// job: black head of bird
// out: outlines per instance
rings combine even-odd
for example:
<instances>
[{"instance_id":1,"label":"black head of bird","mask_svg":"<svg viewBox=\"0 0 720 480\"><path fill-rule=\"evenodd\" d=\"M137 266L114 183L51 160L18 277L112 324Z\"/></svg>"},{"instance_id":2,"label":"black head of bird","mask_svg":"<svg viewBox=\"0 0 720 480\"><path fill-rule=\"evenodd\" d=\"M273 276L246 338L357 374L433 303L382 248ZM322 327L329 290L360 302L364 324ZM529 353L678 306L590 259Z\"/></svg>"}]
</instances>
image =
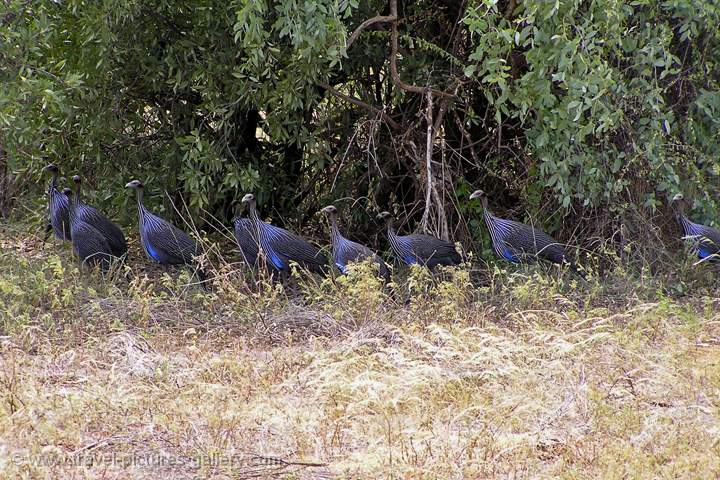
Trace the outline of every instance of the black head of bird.
<instances>
[{"instance_id":1,"label":"black head of bird","mask_svg":"<svg viewBox=\"0 0 720 480\"><path fill-rule=\"evenodd\" d=\"M59 169L58 166L52 163L49 164L43 168L43 171L49 172L54 175L56 175L59 173Z\"/></svg>"},{"instance_id":2,"label":"black head of bird","mask_svg":"<svg viewBox=\"0 0 720 480\"><path fill-rule=\"evenodd\" d=\"M62 192L69 200L72 196L72 191L70 188L66 187L62 190Z\"/></svg>"},{"instance_id":3,"label":"black head of bird","mask_svg":"<svg viewBox=\"0 0 720 480\"><path fill-rule=\"evenodd\" d=\"M250 209L255 208L256 204L256 200L254 195L252 193L248 193L242 198L241 202L243 205L247 205Z\"/></svg>"},{"instance_id":4,"label":"black head of bird","mask_svg":"<svg viewBox=\"0 0 720 480\"><path fill-rule=\"evenodd\" d=\"M133 180L129 182L128 182L125 187L127 188L131 188L135 190L137 194L137 199L139 204L142 204L142 200L143 196L144 186L142 182L138 180Z\"/></svg>"},{"instance_id":5,"label":"black head of bird","mask_svg":"<svg viewBox=\"0 0 720 480\"><path fill-rule=\"evenodd\" d=\"M125 187L128 188L132 188L136 190L141 190L145 187L144 186L139 180L134 180L132 181L127 183Z\"/></svg>"},{"instance_id":6,"label":"black head of bird","mask_svg":"<svg viewBox=\"0 0 720 480\"><path fill-rule=\"evenodd\" d=\"M674 210L679 213L683 213L686 205L686 201L684 196L682 193L678 193L673 197L671 201L671 205Z\"/></svg>"},{"instance_id":7,"label":"black head of bird","mask_svg":"<svg viewBox=\"0 0 720 480\"><path fill-rule=\"evenodd\" d=\"M338 212L337 208L333 205L329 205L320 210L320 212L325 214L332 218L338 214Z\"/></svg>"},{"instance_id":8,"label":"black head of bird","mask_svg":"<svg viewBox=\"0 0 720 480\"><path fill-rule=\"evenodd\" d=\"M79 198L81 186L82 181L80 176L75 174L72 178L72 180L75 185L75 190Z\"/></svg>"},{"instance_id":9,"label":"black head of bird","mask_svg":"<svg viewBox=\"0 0 720 480\"><path fill-rule=\"evenodd\" d=\"M469 197L471 200L476 199L480 199L483 208L487 208L487 197L486 193L482 190L477 189Z\"/></svg>"},{"instance_id":10,"label":"black head of bird","mask_svg":"<svg viewBox=\"0 0 720 480\"><path fill-rule=\"evenodd\" d=\"M383 211L376 216L376 219L385 222L386 226L391 227L392 227L394 220L393 215L386 211Z\"/></svg>"}]
</instances>

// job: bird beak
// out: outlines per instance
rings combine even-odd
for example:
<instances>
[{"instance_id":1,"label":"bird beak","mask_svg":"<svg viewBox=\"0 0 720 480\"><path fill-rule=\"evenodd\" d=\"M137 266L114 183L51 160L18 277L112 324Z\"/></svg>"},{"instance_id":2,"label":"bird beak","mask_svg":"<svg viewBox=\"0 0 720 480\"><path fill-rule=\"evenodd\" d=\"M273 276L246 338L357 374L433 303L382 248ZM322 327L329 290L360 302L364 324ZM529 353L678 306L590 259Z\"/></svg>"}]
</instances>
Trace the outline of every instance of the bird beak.
<instances>
[{"instance_id":1,"label":"bird beak","mask_svg":"<svg viewBox=\"0 0 720 480\"><path fill-rule=\"evenodd\" d=\"M469 198L472 200L472 199L476 199L481 197L483 196L483 192L481 191L476 191L472 193Z\"/></svg>"},{"instance_id":2,"label":"bird beak","mask_svg":"<svg viewBox=\"0 0 720 480\"><path fill-rule=\"evenodd\" d=\"M251 194L247 194L242 198L241 203L243 203L244 204L249 202L252 200L252 196Z\"/></svg>"},{"instance_id":3,"label":"bird beak","mask_svg":"<svg viewBox=\"0 0 720 480\"><path fill-rule=\"evenodd\" d=\"M133 183L134 182L128 182L125 186L125 188L132 188L134 186Z\"/></svg>"}]
</instances>

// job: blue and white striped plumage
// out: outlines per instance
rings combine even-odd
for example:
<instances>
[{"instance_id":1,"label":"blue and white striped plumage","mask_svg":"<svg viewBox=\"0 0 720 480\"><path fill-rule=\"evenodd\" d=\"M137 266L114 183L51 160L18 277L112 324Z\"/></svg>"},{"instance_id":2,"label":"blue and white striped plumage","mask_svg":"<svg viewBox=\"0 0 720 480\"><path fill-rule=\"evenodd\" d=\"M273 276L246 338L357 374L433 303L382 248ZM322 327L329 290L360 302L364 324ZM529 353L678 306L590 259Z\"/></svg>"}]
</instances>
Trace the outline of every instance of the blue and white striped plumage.
<instances>
[{"instance_id":1,"label":"blue and white striped plumage","mask_svg":"<svg viewBox=\"0 0 720 480\"><path fill-rule=\"evenodd\" d=\"M140 200L138 204L139 228L142 246L148 258L163 265L192 264L194 256L199 255L199 248L196 242L183 231L161 218L149 212Z\"/></svg>"},{"instance_id":2,"label":"blue and white striped plumage","mask_svg":"<svg viewBox=\"0 0 720 480\"><path fill-rule=\"evenodd\" d=\"M82 202L81 191L81 182L80 177L76 175L72 178L76 186L74 201L76 205L76 215L80 220L91 225L105 237L111 249L112 254L117 257L121 257L127 253L127 243L123 233L119 226L118 226L103 215L95 208Z\"/></svg>"},{"instance_id":3,"label":"blue and white striped plumage","mask_svg":"<svg viewBox=\"0 0 720 480\"><path fill-rule=\"evenodd\" d=\"M165 220L149 212L143 203L144 185L138 179L127 183L126 188L132 188L136 190L139 222L139 230L143 249L148 258L164 266L185 264L193 266L195 262L195 257L201 254L198 244L186 233ZM205 281L206 276L202 269L196 268L194 272L200 280L203 289L208 290Z\"/></svg>"},{"instance_id":4,"label":"blue and white striped plumage","mask_svg":"<svg viewBox=\"0 0 720 480\"><path fill-rule=\"evenodd\" d=\"M69 200L67 196L57 190L57 172L54 172L47 192L48 200L49 222L57 239L71 241L71 229L69 211Z\"/></svg>"},{"instance_id":5,"label":"blue and white striped plumage","mask_svg":"<svg viewBox=\"0 0 720 480\"><path fill-rule=\"evenodd\" d=\"M259 251L257 236L255 233L256 229L252 219L237 217L234 221L234 235L244 263L253 267L257 266Z\"/></svg>"},{"instance_id":6,"label":"blue and white striped plumage","mask_svg":"<svg viewBox=\"0 0 720 480\"><path fill-rule=\"evenodd\" d=\"M542 231L538 229L522 223L496 217L485 208L483 216L491 236L494 249L498 256L514 263L520 263L540 258L559 264L566 260L566 254L564 246Z\"/></svg>"},{"instance_id":7,"label":"blue and white striped plumage","mask_svg":"<svg viewBox=\"0 0 720 480\"><path fill-rule=\"evenodd\" d=\"M392 248L397 258L404 263L408 265L418 264L432 268L438 265L445 265L447 266L456 265L462 262L462 257L457 251L454 244L429 235L421 234L414 234L402 236L397 235L394 228L392 216L388 212L384 212L379 215L386 220L388 238Z\"/></svg>"},{"instance_id":8,"label":"blue and white striped plumage","mask_svg":"<svg viewBox=\"0 0 720 480\"><path fill-rule=\"evenodd\" d=\"M243 198L243 202L249 205L249 217L252 221L256 229L260 253L270 268L279 271L289 271L291 263L296 263L302 268L318 273L322 273L327 265L327 260L319 248L286 230L267 223L260 220L256 211L255 200L253 194L248 194Z\"/></svg>"},{"instance_id":9,"label":"blue and white striped plumage","mask_svg":"<svg viewBox=\"0 0 720 480\"><path fill-rule=\"evenodd\" d=\"M343 274L347 273L347 268L349 263L371 260L378 265L380 275L387 281L390 281L390 271L386 264L377 254L367 247L344 237L340 232L337 226L337 209L331 205L322 210L330 216L331 232L333 251L333 262Z\"/></svg>"},{"instance_id":10,"label":"blue and white striped plumage","mask_svg":"<svg viewBox=\"0 0 720 480\"><path fill-rule=\"evenodd\" d=\"M102 270L107 270L114 258L109 244L105 236L90 224L79 218L77 214L77 205L76 198L71 199L67 196L71 195L70 190L66 189L65 194L69 201L69 209L70 225L73 251L79 258L83 264L92 265L99 265Z\"/></svg>"},{"instance_id":11,"label":"blue and white striped plumage","mask_svg":"<svg viewBox=\"0 0 720 480\"><path fill-rule=\"evenodd\" d=\"M483 209L483 217L489 231L494 249L497 255L513 263L521 263L533 261L540 258L556 263L561 264L567 261L578 274L582 276L573 262L568 261L564 246L541 230L522 223L494 216L489 209L486 194L481 190L475 190L469 199L480 199Z\"/></svg>"},{"instance_id":12,"label":"blue and white striped plumage","mask_svg":"<svg viewBox=\"0 0 720 480\"><path fill-rule=\"evenodd\" d=\"M691 221L685 216L684 212L680 212L677 216L678 222L682 228L684 240L690 244L693 250L697 255L700 260L709 260L713 262L720 262L720 231L712 227Z\"/></svg>"}]
</instances>

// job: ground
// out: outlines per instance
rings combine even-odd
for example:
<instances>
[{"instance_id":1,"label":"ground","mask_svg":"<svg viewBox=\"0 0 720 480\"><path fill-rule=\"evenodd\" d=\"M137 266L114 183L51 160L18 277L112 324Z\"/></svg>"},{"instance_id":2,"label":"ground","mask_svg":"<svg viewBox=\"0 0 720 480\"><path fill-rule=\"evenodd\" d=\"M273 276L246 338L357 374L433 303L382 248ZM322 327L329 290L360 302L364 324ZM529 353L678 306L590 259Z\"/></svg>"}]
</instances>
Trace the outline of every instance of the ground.
<instances>
[{"instance_id":1,"label":"ground","mask_svg":"<svg viewBox=\"0 0 720 480\"><path fill-rule=\"evenodd\" d=\"M362 267L349 278L323 281L315 277L295 277L287 288L265 282L245 283L235 264L224 264L216 273L211 293L197 289L186 272L161 273L137 259L110 278L78 271L67 247L54 240L43 247L31 234L0 228L0 477L5 478L457 478L716 478L720 476L720 304L716 275L687 262L669 275L631 274L618 267L582 281L567 273L491 265L452 271L435 278L416 270L392 291L384 288ZM135 240L130 254L140 257Z\"/></svg>"}]
</instances>

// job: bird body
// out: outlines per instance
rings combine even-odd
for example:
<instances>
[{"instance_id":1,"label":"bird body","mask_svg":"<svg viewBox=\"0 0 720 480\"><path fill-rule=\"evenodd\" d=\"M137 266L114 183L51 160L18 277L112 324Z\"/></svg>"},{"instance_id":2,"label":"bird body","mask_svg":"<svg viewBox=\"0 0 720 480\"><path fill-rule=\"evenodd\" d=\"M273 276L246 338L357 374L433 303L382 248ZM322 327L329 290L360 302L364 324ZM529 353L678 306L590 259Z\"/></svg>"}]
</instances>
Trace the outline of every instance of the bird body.
<instances>
[{"instance_id":1,"label":"bird body","mask_svg":"<svg viewBox=\"0 0 720 480\"><path fill-rule=\"evenodd\" d=\"M57 189L57 179L59 171L58 167L54 164L50 164L43 170L51 172L52 176L47 193L48 201L49 223L48 234L51 229L58 239L71 241L71 229L69 213L69 201L68 197ZM46 234L45 239L49 236Z\"/></svg>"},{"instance_id":2,"label":"bird body","mask_svg":"<svg viewBox=\"0 0 720 480\"><path fill-rule=\"evenodd\" d=\"M489 230L494 249L497 255L513 263L524 263L540 258L559 264L568 261L564 246L541 230L522 223L494 216L487 206L487 196L481 190L477 190L470 197L471 199L480 198L483 208L483 218Z\"/></svg>"},{"instance_id":3,"label":"bird body","mask_svg":"<svg viewBox=\"0 0 720 480\"><path fill-rule=\"evenodd\" d=\"M279 271L289 271L291 262L295 262L303 268L316 273L321 273L327 265L327 260L321 250L298 236L286 230L267 223L260 220L257 213L255 197L251 194L246 194L241 202L249 206L249 218L253 223L258 241L258 251L264 256L265 260L272 269Z\"/></svg>"},{"instance_id":4,"label":"bird body","mask_svg":"<svg viewBox=\"0 0 720 480\"><path fill-rule=\"evenodd\" d=\"M682 194L676 194L672 201L672 205L675 212L675 216L683 231L686 242L690 244L700 260L710 259L714 263L720 263L720 231L712 227L696 223L689 220L685 214L685 200Z\"/></svg>"},{"instance_id":5,"label":"bird body","mask_svg":"<svg viewBox=\"0 0 720 480\"><path fill-rule=\"evenodd\" d=\"M390 271L386 264L377 254L367 247L344 237L340 232L337 225L337 209L332 204L322 209L323 212L329 215L331 227L331 236L333 248L333 262L344 275L347 271L348 263L371 260L378 265L380 274L386 281L390 281Z\"/></svg>"},{"instance_id":6,"label":"bird body","mask_svg":"<svg viewBox=\"0 0 720 480\"><path fill-rule=\"evenodd\" d=\"M234 235L244 261L248 266L257 266L259 251L259 246L255 226L252 220L249 218L236 217L234 221Z\"/></svg>"},{"instance_id":7,"label":"bird body","mask_svg":"<svg viewBox=\"0 0 720 480\"><path fill-rule=\"evenodd\" d=\"M388 238L392 248L397 258L407 265L418 264L433 268L439 265L444 265L448 266L460 264L463 258L457 251L454 244L426 234L415 234L400 236L395 231L393 221L393 217L387 212L383 212L377 217L386 220Z\"/></svg>"},{"instance_id":8,"label":"bird body","mask_svg":"<svg viewBox=\"0 0 720 480\"><path fill-rule=\"evenodd\" d=\"M103 215L95 208L82 202L81 197L81 178L77 175L72 178L76 188L74 200L76 204L76 216L84 222L92 226L105 237L111 249L112 254L117 257L120 257L127 253L127 243L122 231L118 226Z\"/></svg>"},{"instance_id":9,"label":"bird body","mask_svg":"<svg viewBox=\"0 0 720 480\"><path fill-rule=\"evenodd\" d=\"M65 189L64 194L68 200L69 206L70 228L73 250L83 264L95 264L100 265L101 269L105 271L109 267L113 257L110 245L104 235L93 226L80 218L77 214L78 210L77 199L72 197L71 189Z\"/></svg>"},{"instance_id":10,"label":"bird body","mask_svg":"<svg viewBox=\"0 0 720 480\"><path fill-rule=\"evenodd\" d=\"M135 180L128 183L126 187L136 189L139 224L141 243L146 254L149 259L164 265L192 264L194 256L199 255L200 250L196 242L183 231L160 217L151 213L145 206L143 202L143 195L144 187L141 182Z\"/></svg>"}]
</instances>

